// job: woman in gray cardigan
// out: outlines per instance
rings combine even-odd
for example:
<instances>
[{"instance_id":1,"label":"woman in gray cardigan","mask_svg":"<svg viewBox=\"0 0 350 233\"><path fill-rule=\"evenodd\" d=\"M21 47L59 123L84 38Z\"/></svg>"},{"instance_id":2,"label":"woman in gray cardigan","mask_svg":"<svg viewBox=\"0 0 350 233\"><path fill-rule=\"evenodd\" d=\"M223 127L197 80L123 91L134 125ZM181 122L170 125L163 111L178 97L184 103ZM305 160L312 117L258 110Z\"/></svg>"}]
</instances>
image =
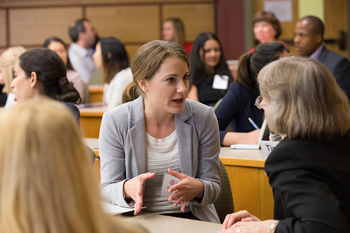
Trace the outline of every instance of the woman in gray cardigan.
<instances>
[{"instance_id":1,"label":"woman in gray cardigan","mask_svg":"<svg viewBox=\"0 0 350 233\"><path fill-rule=\"evenodd\" d=\"M220 149L218 125L212 108L187 99L189 85L188 76L190 65L190 60L186 51L180 46L170 42L160 41L151 41L140 48L136 53L132 65L133 81L125 89L123 95L123 104L104 114L101 126L99 145L101 164L101 189L103 197L110 203L126 207L133 206L136 214L141 211L142 206L146 208L142 211L214 222L220 223L216 211L212 203L216 200L220 192L219 166L218 162ZM168 181L172 186L163 185L163 176L171 175Z\"/></svg>"}]
</instances>

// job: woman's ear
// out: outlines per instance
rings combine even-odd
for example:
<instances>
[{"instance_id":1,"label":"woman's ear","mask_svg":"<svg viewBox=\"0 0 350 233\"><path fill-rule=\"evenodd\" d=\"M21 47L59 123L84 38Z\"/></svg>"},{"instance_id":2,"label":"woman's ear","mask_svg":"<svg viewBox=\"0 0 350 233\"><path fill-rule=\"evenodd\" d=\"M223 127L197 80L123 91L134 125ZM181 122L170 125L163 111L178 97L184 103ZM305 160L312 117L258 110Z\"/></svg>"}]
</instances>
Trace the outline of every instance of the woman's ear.
<instances>
[{"instance_id":1,"label":"woman's ear","mask_svg":"<svg viewBox=\"0 0 350 233\"><path fill-rule=\"evenodd\" d=\"M147 81L144 79L139 79L141 80L137 80L139 86L142 90L144 92L148 92L148 88Z\"/></svg>"},{"instance_id":2,"label":"woman's ear","mask_svg":"<svg viewBox=\"0 0 350 233\"><path fill-rule=\"evenodd\" d=\"M34 71L33 73L32 71L30 79L30 84L33 89L36 85L37 83L37 75Z\"/></svg>"},{"instance_id":3,"label":"woman's ear","mask_svg":"<svg viewBox=\"0 0 350 233\"><path fill-rule=\"evenodd\" d=\"M112 55L109 51L107 55L108 59L111 59L112 57Z\"/></svg>"}]
</instances>

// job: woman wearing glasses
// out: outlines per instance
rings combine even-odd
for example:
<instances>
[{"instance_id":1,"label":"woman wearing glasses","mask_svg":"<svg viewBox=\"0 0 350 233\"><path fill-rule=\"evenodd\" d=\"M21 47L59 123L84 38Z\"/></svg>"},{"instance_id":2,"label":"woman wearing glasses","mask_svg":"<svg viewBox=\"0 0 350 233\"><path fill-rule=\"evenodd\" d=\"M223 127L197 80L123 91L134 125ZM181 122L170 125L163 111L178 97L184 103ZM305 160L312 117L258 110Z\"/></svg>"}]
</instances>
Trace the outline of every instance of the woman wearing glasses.
<instances>
[{"instance_id":1,"label":"woman wearing glasses","mask_svg":"<svg viewBox=\"0 0 350 233\"><path fill-rule=\"evenodd\" d=\"M269 128L275 132L287 136L271 153L265 163L265 170L274 193L275 204L274 213L275 220L261 221L246 211L241 211L227 216L221 232L252 232L256 233L281 232L350 232L350 184L347 179L350 175L349 145L350 141L350 111L347 98L338 86L334 78L327 68L319 62L309 58L288 58L274 62L263 69L259 74L258 80L262 98L259 104L264 110Z\"/></svg>"},{"instance_id":2,"label":"woman wearing glasses","mask_svg":"<svg viewBox=\"0 0 350 233\"><path fill-rule=\"evenodd\" d=\"M269 42L261 44L255 49L254 53L248 53L241 56L237 73L237 82L233 83L229 86L228 91L215 111L219 124L221 145L228 146L234 144L257 144L260 131L254 128L247 118L251 118L260 128L263 122L263 110L259 109L254 105L255 101L260 94L257 82L257 77L259 72L265 65L282 57L289 56L289 54L283 45L277 42ZM231 132L224 131L231 122Z\"/></svg>"}]
</instances>

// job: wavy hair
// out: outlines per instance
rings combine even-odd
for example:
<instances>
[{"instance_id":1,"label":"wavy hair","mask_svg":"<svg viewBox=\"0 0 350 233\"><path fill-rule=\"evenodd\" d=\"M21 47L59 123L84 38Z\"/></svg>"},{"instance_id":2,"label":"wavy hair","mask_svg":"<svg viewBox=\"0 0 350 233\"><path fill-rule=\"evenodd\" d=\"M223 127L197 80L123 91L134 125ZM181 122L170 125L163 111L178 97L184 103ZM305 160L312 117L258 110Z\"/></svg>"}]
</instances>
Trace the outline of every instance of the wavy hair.
<instances>
[{"instance_id":1,"label":"wavy hair","mask_svg":"<svg viewBox=\"0 0 350 233\"><path fill-rule=\"evenodd\" d=\"M348 100L346 96L336 83L335 79L328 69L322 64L314 59L308 58L290 57L292 58L283 58L268 65L261 70L258 77L259 86L261 95L269 101L268 111L266 118L270 129L275 132L281 134L285 134L291 138L298 138L307 139L314 138L331 140L341 136L350 129L350 110Z\"/></svg>"}]
</instances>

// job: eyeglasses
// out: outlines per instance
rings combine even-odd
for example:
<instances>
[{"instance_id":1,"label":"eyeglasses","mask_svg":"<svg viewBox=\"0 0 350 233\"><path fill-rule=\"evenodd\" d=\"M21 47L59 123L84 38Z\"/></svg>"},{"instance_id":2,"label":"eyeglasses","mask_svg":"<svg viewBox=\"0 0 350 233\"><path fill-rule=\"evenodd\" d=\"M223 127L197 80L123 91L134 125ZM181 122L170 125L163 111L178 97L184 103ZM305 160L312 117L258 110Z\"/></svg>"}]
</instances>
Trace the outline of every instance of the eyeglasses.
<instances>
[{"instance_id":1,"label":"eyeglasses","mask_svg":"<svg viewBox=\"0 0 350 233\"><path fill-rule=\"evenodd\" d=\"M266 104L264 105L261 104L263 100L263 97L262 96L258 96L256 100L255 101L255 105L258 109L262 109L264 106L268 106Z\"/></svg>"}]
</instances>

